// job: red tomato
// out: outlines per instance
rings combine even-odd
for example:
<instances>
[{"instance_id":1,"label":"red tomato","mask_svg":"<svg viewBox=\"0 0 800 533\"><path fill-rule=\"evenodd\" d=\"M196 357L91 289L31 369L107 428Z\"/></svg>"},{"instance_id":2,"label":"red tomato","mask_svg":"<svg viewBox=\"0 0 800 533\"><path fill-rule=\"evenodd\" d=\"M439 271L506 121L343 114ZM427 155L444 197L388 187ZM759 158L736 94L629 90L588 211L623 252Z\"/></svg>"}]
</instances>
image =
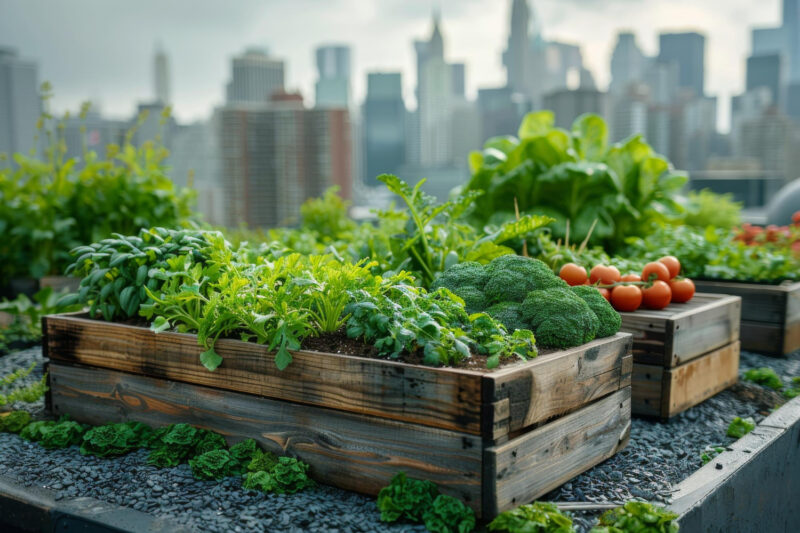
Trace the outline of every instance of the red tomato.
<instances>
[{"instance_id":1,"label":"red tomato","mask_svg":"<svg viewBox=\"0 0 800 533\"><path fill-rule=\"evenodd\" d=\"M598 282L604 285L612 284L620 280L620 274L618 269L614 266L596 265L591 269L590 276L590 283L594 284Z\"/></svg>"},{"instance_id":2,"label":"red tomato","mask_svg":"<svg viewBox=\"0 0 800 533\"><path fill-rule=\"evenodd\" d=\"M671 301L672 296L672 292L669 285L665 282L657 279L652 286L643 290L643 302L644 306L654 310L662 309L668 305Z\"/></svg>"},{"instance_id":3,"label":"red tomato","mask_svg":"<svg viewBox=\"0 0 800 533\"><path fill-rule=\"evenodd\" d=\"M621 277L621 281L626 282L624 281L631 282L638 282L642 281L642 278L638 274L632 273Z\"/></svg>"},{"instance_id":4,"label":"red tomato","mask_svg":"<svg viewBox=\"0 0 800 533\"><path fill-rule=\"evenodd\" d=\"M670 279L675 278L679 273L681 268L680 261L676 257L672 256L665 256L657 260L663 264L668 267Z\"/></svg>"},{"instance_id":5,"label":"red tomato","mask_svg":"<svg viewBox=\"0 0 800 533\"><path fill-rule=\"evenodd\" d=\"M695 293L695 286L691 279L686 278L681 279L677 279L670 281L669 285L672 292L672 302L681 303L687 302L692 299Z\"/></svg>"},{"instance_id":6,"label":"red tomato","mask_svg":"<svg viewBox=\"0 0 800 533\"><path fill-rule=\"evenodd\" d=\"M583 285L588 280L588 276L585 268L573 263L567 263L560 268L559 276L571 286Z\"/></svg>"},{"instance_id":7,"label":"red tomato","mask_svg":"<svg viewBox=\"0 0 800 533\"><path fill-rule=\"evenodd\" d=\"M643 297L642 292L638 286L626 285L615 286L611 293L611 304L617 311L628 312L634 311L640 307Z\"/></svg>"},{"instance_id":8,"label":"red tomato","mask_svg":"<svg viewBox=\"0 0 800 533\"><path fill-rule=\"evenodd\" d=\"M597 289L600 293L606 300L610 302L611 300L611 294L609 290L605 288L597 288Z\"/></svg>"},{"instance_id":9,"label":"red tomato","mask_svg":"<svg viewBox=\"0 0 800 533\"><path fill-rule=\"evenodd\" d=\"M645 265L642 272L642 281L651 281L651 276L664 282L668 282L671 278L669 269L664 263L658 262L650 262Z\"/></svg>"}]
</instances>

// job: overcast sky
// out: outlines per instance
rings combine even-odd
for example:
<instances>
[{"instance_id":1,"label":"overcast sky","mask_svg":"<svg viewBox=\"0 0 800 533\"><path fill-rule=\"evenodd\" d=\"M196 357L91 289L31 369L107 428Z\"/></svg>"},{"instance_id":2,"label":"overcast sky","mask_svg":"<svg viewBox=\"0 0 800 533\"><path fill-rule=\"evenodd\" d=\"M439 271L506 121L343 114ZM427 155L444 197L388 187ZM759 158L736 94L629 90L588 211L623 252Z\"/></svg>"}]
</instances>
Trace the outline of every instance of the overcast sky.
<instances>
[{"instance_id":1,"label":"overcast sky","mask_svg":"<svg viewBox=\"0 0 800 533\"><path fill-rule=\"evenodd\" d=\"M262 46L287 61L287 84L312 101L316 74L313 61L314 47L324 43L349 43L353 48L354 93L358 103L364 98L366 71L402 69L407 100L412 101L415 67L412 40L430 36L432 8L441 7L446 56L451 60L467 62L467 90L473 97L478 87L502 85L506 78L500 57L508 36L510 0L129 0L0 0L0 46L15 46L23 57L38 61L41 80L51 80L55 90L54 108L64 110L89 99L100 103L104 114L128 118L138 102L152 97L152 56L157 42L161 42L170 59L173 108L179 121L202 119L224 99L224 86L230 75L230 58L250 45ZM538 15L545 38L581 43L585 61L603 89L608 83L610 55L619 29L633 29L646 53L656 53L658 31L695 30L707 34L706 90L723 99L721 127L727 128L728 98L744 88L744 62L750 48L750 27L779 24L781 0L529 0Z\"/></svg>"}]
</instances>

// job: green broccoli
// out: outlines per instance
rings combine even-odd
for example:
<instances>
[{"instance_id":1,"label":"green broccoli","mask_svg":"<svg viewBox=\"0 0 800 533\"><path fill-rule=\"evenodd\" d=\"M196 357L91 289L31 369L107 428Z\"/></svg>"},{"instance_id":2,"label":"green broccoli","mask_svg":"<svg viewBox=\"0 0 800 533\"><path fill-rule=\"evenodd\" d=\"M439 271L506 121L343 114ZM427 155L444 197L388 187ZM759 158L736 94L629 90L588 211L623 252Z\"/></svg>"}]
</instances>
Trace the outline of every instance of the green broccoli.
<instances>
[{"instance_id":1,"label":"green broccoli","mask_svg":"<svg viewBox=\"0 0 800 533\"><path fill-rule=\"evenodd\" d=\"M523 320L521 314L521 304L514 302L502 302L491 306L485 310L487 314L504 325L510 334L519 329L527 329L527 325Z\"/></svg>"},{"instance_id":2,"label":"green broccoli","mask_svg":"<svg viewBox=\"0 0 800 533\"><path fill-rule=\"evenodd\" d=\"M530 326L536 337L537 343L554 348L566 348L583 344L594 339L599 326L599 320L587 303L568 288L548 288L550 289L532 291L525 299L521 307L522 317Z\"/></svg>"},{"instance_id":3,"label":"green broccoli","mask_svg":"<svg viewBox=\"0 0 800 533\"><path fill-rule=\"evenodd\" d=\"M492 304L509 301L514 302L522 302L530 291L551 288L565 288L569 286L553 272L544 262L538 260L515 255L505 255L496 258L485 267L489 277L484 290L488 304Z\"/></svg>"},{"instance_id":4,"label":"green broccoli","mask_svg":"<svg viewBox=\"0 0 800 533\"><path fill-rule=\"evenodd\" d=\"M622 321L621 316L599 292L596 288L590 286L582 285L571 287L571 290L587 303L599 320L599 325L596 336L599 338L612 336L617 333L620 329Z\"/></svg>"},{"instance_id":5,"label":"green broccoli","mask_svg":"<svg viewBox=\"0 0 800 533\"><path fill-rule=\"evenodd\" d=\"M487 274L482 264L475 262L465 262L455 264L444 271L431 283L430 290L431 292L439 288L443 287L455 292L457 288L470 287L474 287L482 291L488 279Z\"/></svg>"},{"instance_id":6,"label":"green broccoli","mask_svg":"<svg viewBox=\"0 0 800 533\"><path fill-rule=\"evenodd\" d=\"M475 287L471 286L459 287L451 291L465 301L465 309L467 314L471 314L483 311L487 305L484 293Z\"/></svg>"}]
</instances>

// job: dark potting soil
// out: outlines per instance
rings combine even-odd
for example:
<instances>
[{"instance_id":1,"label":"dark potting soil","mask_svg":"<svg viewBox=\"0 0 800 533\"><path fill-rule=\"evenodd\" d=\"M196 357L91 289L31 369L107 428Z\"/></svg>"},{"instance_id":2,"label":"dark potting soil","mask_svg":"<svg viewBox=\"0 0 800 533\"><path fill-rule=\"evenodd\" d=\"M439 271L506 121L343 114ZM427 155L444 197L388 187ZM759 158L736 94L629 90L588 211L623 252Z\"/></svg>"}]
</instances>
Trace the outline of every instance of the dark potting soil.
<instances>
[{"instance_id":1,"label":"dark potting soil","mask_svg":"<svg viewBox=\"0 0 800 533\"><path fill-rule=\"evenodd\" d=\"M76 448L48 451L15 435L0 433L0 474L27 486L50 488L60 498L91 497L170 519L197 531L310 531L333 532L424 531L424 526L382 523L373 498L325 486L293 495L270 495L242 490L240 479L230 478L218 482L194 481L187 465L160 470L145 463L146 452L140 451L113 460L81 456ZM741 383L665 422L636 418L632 422L630 443L619 454L571 480L540 499L544 501L598 503L620 503L630 499L639 499L661 504L668 504L674 487L702 466L700 455L707 446L728 446L734 440L726 436L727 426L735 416L751 416L758 422L762 421L777 404L786 400L780 394L748 382ZM766 366L773 368L785 382L800 374L800 351L780 360L743 351L740 374L751 368ZM0 357L0 375L42 359L41 350L37 348ZM600 512L572 513L579 531L588 531ZM42 401L32 406L24 406L36 416L44 416ZM41 377L41 365L25 381L30 382Z\"/></svg>"}]
</instances>

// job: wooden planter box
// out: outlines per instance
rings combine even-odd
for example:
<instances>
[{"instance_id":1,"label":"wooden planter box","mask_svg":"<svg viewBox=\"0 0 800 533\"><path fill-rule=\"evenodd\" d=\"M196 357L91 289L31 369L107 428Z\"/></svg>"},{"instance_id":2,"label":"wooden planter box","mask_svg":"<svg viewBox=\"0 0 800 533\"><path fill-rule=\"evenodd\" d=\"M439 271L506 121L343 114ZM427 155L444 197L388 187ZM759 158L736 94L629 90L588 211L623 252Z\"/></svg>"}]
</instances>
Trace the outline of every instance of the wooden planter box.
<instances>
[{"instance_id":1,"label":"wooden planter box","mask_svg":"<svg viewBox=\"0 0 800 533\"><path fill-rule=\"evenodd\" d=\"M694 281L698 291L710 293L723 293L742 297L741 336L742 349L774 356L782 356L800 349L800 282L777 285L754 284L733 281Z\"/></svg>"},{"instance_id":2,"label":"wooden planter box","mask_svg":"<svg viewBox=\"0 0 800 533\"><path fill-rule=\"evenodd\" d=\"M80 314L48 316L43 319L45 355L50 358L48 403L56 415L68 413L78 421L97 424L132 419L155 425L184 422L218 431L233 440L252 436L270 451L294 455L310 464L315 480L374 496L399 471L437 483L444 492L460 498L484 517L535 499L609 457L626 445L630 429L631 336L623 333L568 350L544 354L535 359L490 371L427 367L397 362L318 352L294 351L292 364L282 372L274 366L274 355L261 345L233 340L219 340L215 348L225 361L212 373L199 364L200 348L194 335L167 332L156 334L145 328L97 321Z\"/></svg>"},{"instance_id":3,"label":"wooden planter box","mask_svg":"<svg viewBox=\"0 0 800 533\"><path fill-rule=\"evenodd\" d=\"M669 418L707 399L735 383L738 378L741 299L737 296L697 293L692 300L684 304L672 304L661 310L642 309L629 313L620 313L623 319L622 330L633 334L632 410L634 414Z\"/></svg>"}]
</instances>

